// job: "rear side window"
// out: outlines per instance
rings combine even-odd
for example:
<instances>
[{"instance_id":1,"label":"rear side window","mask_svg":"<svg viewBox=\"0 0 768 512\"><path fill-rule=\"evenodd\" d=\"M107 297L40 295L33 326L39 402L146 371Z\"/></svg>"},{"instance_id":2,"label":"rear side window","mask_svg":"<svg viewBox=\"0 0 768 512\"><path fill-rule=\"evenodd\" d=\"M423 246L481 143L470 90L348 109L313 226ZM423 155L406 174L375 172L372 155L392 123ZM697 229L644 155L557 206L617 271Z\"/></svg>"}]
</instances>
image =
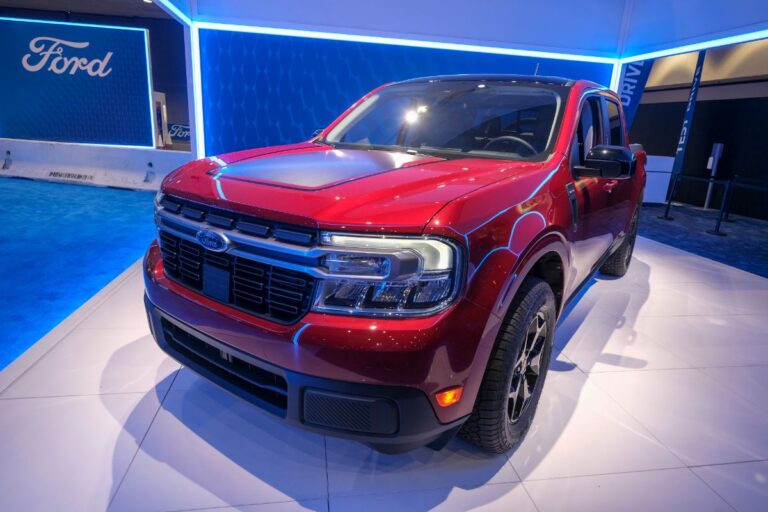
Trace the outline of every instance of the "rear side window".
<instances>
[{"instance_id":1,"label":"rear side window","mask_svg":"<svg viewBox=\"0 0 768 512\"><path fill-rule=\"evenodd\" d=\"M608 142L610 145L623 146L625 145L624 136L624 132L621 121L620 110L617 103L610 100L606 100L607 111L608 115L609 127L608 133L610 138Z\"/></svg>"}]
</instances>

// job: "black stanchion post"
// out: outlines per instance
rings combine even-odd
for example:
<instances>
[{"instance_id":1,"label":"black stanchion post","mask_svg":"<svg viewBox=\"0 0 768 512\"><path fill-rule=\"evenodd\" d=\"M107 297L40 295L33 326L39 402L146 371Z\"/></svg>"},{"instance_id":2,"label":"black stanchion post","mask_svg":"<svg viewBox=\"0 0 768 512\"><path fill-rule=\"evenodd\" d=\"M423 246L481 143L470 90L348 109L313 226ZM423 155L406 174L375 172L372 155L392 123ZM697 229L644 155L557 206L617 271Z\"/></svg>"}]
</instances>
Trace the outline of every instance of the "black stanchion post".
<instances>
[{"instance_id":1,"label":"black stanchion post","mask_svg":"<svg viewBox=\"0 0 768 512\"><path fill-rule=\"evenodd\" d=\"M716 225L714 230L707 230L707 233L714 235L721 236L725 236L727 234L720 231L720 227L724 217L725 212L730 202L732 180L728 180L725 184L725 189Z\"/></svg>"},{"instance_id":2,"label":"black stanchion post","mask_svg":"<svg viewBox=\"0 0 768 512\"><path fill-rule=\"evenodd\" d=\"M668 197L667 203L665 209L664 215L659 217L660 219L669 220L673 220L673 218L669 216L671 205L672 200L676 191L678 184L680 180L680 176L676 173L673 178L674 179L670 193Z\"/></svg>"},{"instance_id":3,"label":"black stanchion post","mask_svg":"<svg viewBox=\"0 0 768 512\"><path fill-rule=\"evenodd\" d=\"M723 220L726 222L732 223L736 221L732 219L730 219L730 200L728 206L726 209L725 215ZM731 179L736 182L739 178L739 176L738 175L734 175L735 176Z\"/></svg>"}]
</instances>

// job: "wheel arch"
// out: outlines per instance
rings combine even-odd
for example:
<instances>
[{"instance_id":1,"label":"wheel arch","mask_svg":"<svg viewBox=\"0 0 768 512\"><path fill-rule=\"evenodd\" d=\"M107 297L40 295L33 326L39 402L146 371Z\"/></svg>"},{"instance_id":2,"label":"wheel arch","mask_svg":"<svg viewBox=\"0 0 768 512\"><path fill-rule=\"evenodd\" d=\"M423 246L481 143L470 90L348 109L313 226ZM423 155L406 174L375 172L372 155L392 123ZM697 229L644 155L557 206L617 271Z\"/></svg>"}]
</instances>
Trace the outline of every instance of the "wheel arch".
<instances>
[{"instance_id":1,"label":"wheel arch","mask_svg":"<svg viewBox=\"0 0 768 512\"><path fill-rule=\"evenodd\" d=\"M564 235L558 231L550 231L543 234L522 253L506 282L494 306L494 313L501 318L505 317L522 283L530 276L538 277L548 283L552 289L556 299L557 309L559 315L567 299L565 295L565 285L568 281L568 274L570 263L570 258Z\"/></svg>"}]
</instances>

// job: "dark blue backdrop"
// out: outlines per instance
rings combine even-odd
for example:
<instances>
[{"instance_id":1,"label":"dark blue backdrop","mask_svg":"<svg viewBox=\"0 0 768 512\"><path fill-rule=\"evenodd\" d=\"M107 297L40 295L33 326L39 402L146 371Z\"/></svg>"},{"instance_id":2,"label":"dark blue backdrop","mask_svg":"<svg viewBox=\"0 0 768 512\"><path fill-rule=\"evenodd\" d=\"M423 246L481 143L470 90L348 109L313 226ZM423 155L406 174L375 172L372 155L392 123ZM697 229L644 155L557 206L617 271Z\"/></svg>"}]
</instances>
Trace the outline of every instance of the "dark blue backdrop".
<instances>
[{"instance_id":1,"label":"dark blue backdrop","mask_svg":"<svg viewBox=\"0 0 768 512\"><path fill-rule=\"evenodd\" d=\"M500 73L533 74L538 64L538 74L588 79L608 85L611 77L612 65L606 64L390 45L213 30L200 30L201 67L206 154L212 155L230 151L307 140L316 129L324 127L345 109L370 90L383 83L428 75L463 73Z\"/></svg>"},{"instance_id":2,"label":"dark blue backdrop","mask_svg":"<svg viewBox=\"0 0 768 512\"><path fill-rule=\"evenodd\" d=\"M0 137L67 142L153 146L152 122L145 29L106 27L0 18L0 61L2 68L0 79ZM65 59L79 58L83 64L92 63L90 71L78 68L72 73L74 61L65 62ZM47 39L31 42L40 37ZM104 58L111 52L109 59Z\"/></svg>"}]
</instances>

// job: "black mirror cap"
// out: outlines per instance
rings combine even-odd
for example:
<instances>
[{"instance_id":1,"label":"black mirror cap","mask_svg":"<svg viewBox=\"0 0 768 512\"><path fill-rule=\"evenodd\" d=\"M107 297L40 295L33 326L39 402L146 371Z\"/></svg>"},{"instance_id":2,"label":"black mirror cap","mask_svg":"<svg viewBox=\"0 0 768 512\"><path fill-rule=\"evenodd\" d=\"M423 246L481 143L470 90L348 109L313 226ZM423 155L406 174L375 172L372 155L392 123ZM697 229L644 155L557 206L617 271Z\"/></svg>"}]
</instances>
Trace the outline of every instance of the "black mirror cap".
<instances>
[{"instance_id":1,"label":"black mirror cap","mask_svg":"<svg viewBox=\"0 0 768 512\"><path fill-rule=\"evenodd\" d=\"M623 146L599 145L594 147L589 151L585 160L584 166L579 166L574 169L575 173L580 177L593 177L609 179L628 179L633 175L636 165L635 155L631 150Z\"/></svg>"}]
</instances>

